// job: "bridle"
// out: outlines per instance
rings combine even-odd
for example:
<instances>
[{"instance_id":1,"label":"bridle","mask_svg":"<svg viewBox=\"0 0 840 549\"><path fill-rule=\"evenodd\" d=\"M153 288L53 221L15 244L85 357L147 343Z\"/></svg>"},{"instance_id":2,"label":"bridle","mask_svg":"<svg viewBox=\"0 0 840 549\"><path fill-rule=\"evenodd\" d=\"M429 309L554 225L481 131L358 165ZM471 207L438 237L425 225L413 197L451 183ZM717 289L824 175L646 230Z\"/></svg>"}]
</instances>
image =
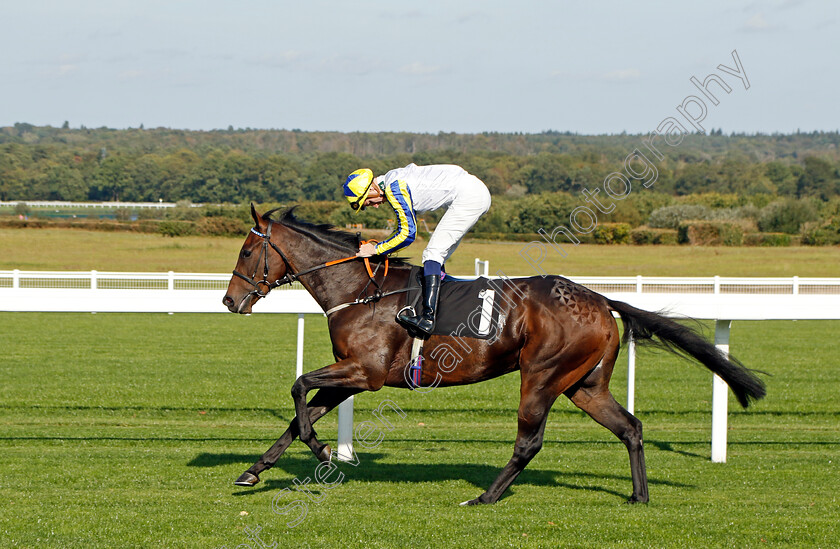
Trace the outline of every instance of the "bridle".
<instances>
[{"instance_id":1,"label":"bridle","mask_svg":"<svg viewBox=\"0 0 840 549\"><path fill-rule=\"evenodd\" d=\"M281 249L270 240L273 221L269 220L265 233L259 232L256 227L250 229L251 232L264 240L253 273L250 277L236 270L232 270L234 275L250 284L254 288L247 296L255 295L261 298L265 297L272 289L292 283L300 276L325 267L330 264L322 264L306 270L295 273L292 269L291 264ZM286 267L286 274L281 278L273 281L269 280L268 250L269 246L281 257ZM256 279L261 261L263 265L263 276L261 280ZM260 288L264 286L265 292Z\"/></svg>"},{"instance_id":2,"label":"bridle","mask_svg":"<svg viewBox=\"0 0 840 549\"><path fill-rule=\"evenodd\" d=\"M243 280L252 286L253 290L244 296L242 301L253 295L263 299L272 289L295 282L300 276L334 265L359 258L355 255L320 264L302 271L294 272L288 259L281 249L271 241L272 220L268 220L267 228L265 233L259 232L255 226L249 231L264 240L253 273L250 277L234 269L233 275ZM268 250L270 246L282 259L286 267L286 274L281 278L271 281L269 279ZM367 289L368 285L372 282L377 288L376 292L371 297L365 299L365 303L377 301L386 295L380 291L379 284L374 279L379 266L373 271L368 258L363 257L370 279L363 292ZM263 266L263 276L261 280L256 279L261 261ZM388 275L388 261L386 257L383 278Z\"/></svg>"}]
</instances>

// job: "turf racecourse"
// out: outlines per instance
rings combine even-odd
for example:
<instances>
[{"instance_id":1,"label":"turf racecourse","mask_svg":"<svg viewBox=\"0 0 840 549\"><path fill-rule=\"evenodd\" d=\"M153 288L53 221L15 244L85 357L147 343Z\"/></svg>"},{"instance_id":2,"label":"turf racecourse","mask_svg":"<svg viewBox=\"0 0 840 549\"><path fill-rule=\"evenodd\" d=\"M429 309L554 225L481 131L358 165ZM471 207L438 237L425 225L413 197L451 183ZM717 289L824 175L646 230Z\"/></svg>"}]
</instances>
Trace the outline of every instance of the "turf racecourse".
<instances>
[{"instance_id":1,"label":"turf racecourse","mask_svg":"<svg viewBox=\"0 0 840 549\"><path fill-rule=\"evenodd\" d=\"M267 547L495 547L837 547L840 485L840 404L838 322L736 322L732 332L732 351L750 365L768 372L768 397L746 413L738 411L730 398L729 463L709 462L711 378L705 370L662 355L641 353L637 375L637 415L644 421L651 504L630 506L623 503L631 491L627 454L621 443L561 398L549 416L545 446L498 505L464 508L456 504L481 493L512 454L518 392L516 373L481 385L437 390L423 394L388 389L356 397L356 421L374 420L372 410L384 399L391 399L407 416L388 415L395 426L375 449L358 448L358 465L341 464L342 481L330 490L313 489L304 520L293 529L285 525L298 513L282 516L272 511L272 500L297 480L314 479L315 459L298 442L252 490L231 484L278 436L293 414L289 395L294 363L294 318L278 315L171 315L2 313L0 404L0 547L258 547L245 530L256 531ZM324 320L312 314L307 321L307 368L331 361ZM618 400L624 401L626 362L622 356L612 385ZM337 420L332 414L316 425L322 440L334 441Z\"/></svg>"},{"instance_id":2,"label":"turf racecourse","mask_svg":"<svg viewBox=\"0 0 840 549\"><path fill-rule=\"evenodd\" d=\"M203 237L185 237L169 238L154 234L116 233L60 229L0 229L0 269L130 271L231 272L243 238ZM565 257L547 245L541 267L548 273L569 275L604 276L759 276L770 277L781 276L840 277L840 247L723 247L599 245L567 246ZM447 263L447 270L454 274L473 274L475 257L490 260L491 274L501 270L509 276L534 275L539 273L519 254L529 243L515 242L476 241L467 239ZM425 243L420 239L405 250L404 256L418 263ZM525 252L537 259L539 248ZM374 236L382 239L381 231Z\"/></svg>"},{"instance_id":3,"label":"turf racecourse","mask_svg":"<svg viewBox=\"0 0 840 549\"><path fill-rule=\"evenodd\" d=\"M627 451L613 436L561 398L549 417L544 448L496 506L463 509L456 504L481 494L510 457L516 430L518 379L516 373L484 384L419 393L386 389L356 398L356 421L375 420L373 410L386 398L406 412L404 418L389 414L394 427L375 448L358 447L358 465L340 464L341 480L331 490L313 489L303 520L295 528L286 525L298 514L278 515L271 505L307 497L294 484L315 477L316 460L297 442L254 489L235 488L231 482L277 438L293 415L289 392L294 372L295 318L279 315L0 314L0 547L261 547L248 532L257 532L266 547L523 547L839 547L840 373L838 322L734 322L731 350L750 366L768 372L768 398L743 413L730 398L729 462L721 465L709 462L711 379L707 371L667 356L639 353L635 412L644 421L651 503L642 507L623 504L631 491ZM202 238L59 230L0 230L0 269L229 272L242 239ZM709 248L636 246L582 246L568 249L569 257L547 256L545 270L575 275L839 276L840 248ZM531 275L518 252L525 243L465 242L452 259L450 272L471 273L473 257L490 258L492 270ZM306 369L332 362L323 317L307 316ZM621 356L612 386L618 401L625 401L626 357ZM337 419L333 413L316 425L321 439L334 443ZM418 257L423 243L416 243L408 256Z\"/></svg>"}]
</instances>

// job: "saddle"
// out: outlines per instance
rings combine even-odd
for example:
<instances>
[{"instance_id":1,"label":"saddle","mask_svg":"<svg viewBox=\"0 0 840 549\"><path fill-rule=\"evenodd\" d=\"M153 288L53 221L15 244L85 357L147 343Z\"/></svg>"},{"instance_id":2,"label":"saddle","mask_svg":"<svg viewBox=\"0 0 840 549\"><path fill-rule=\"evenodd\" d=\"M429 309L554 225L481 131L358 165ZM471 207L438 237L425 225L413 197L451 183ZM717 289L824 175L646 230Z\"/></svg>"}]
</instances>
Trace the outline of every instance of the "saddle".
<instances>
[{"instance_id":1,"label":"saddle","mask_svg":"<svg viewBox=\"0 0 840 549\"><path fill-rule=\"evenodd\" d=\"M444 335L456 337L467 337L479 339L489 339L496 336L500 313L498 304L495 304L495 290L491 287L489 279L483 277L473 280L459 279L446 274L442 279L436 321L433 335ZM422 297L423 273L422 267L416 266L411 269L408 286L414 288L407 292L405 305L411 307L416 311L422 308L420 301Z\"/></svg>"}]
</instances>

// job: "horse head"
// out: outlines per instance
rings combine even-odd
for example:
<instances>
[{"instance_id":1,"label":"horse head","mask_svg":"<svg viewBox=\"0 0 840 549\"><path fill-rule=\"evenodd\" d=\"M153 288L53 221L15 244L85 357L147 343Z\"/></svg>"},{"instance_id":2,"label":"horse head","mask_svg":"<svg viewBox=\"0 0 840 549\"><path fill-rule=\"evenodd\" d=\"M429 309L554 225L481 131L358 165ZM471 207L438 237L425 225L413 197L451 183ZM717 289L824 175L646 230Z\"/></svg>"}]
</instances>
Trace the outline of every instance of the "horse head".
<instances>
[{"instance_id":1,"label":"horse head","mask_svg":"<svg viewBox=\"0 0 840 549\"><path fill-rule=\"evenodd\" d=\"M264 216L259 215L252 202L250 211L256 225L250 231L239 253L237 262L223 301L229 311L242 314L250 314L253 304L261 298L266 296L273 288L285 282L288 270L288 264L283 253L271 239L272 226L276 224L269 217L270 212Z\"/></svg>"}]
</instances>

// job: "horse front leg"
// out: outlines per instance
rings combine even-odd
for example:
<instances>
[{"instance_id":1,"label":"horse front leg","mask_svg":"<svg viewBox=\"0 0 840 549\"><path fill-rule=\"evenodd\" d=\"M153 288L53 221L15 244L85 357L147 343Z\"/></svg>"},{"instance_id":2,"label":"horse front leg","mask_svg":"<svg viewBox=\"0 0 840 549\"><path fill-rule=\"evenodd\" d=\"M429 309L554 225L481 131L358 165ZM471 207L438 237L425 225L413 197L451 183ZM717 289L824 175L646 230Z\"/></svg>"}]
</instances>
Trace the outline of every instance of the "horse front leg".
<instances>
[{"instance_id":1,"label":"horse front leg","mask_svg":"<svg viewBox=\"0 0 840 549\"><path fill-rule=\"evenodd\" d=\"M259 474L264 471L273 467L279 458L288 448L294 439L298 437L299 431L297 419L293 418L289 426L280 438L245 472L234 482L235 485L244 486L253 486L259 482ZM312 424L325 415L349 397L359 392L358 390L325 388L318 391L308 404L308 413Z\"/></svg>"},{"instance_id":2,"label":"horse front leg","mask_svg":"<svg viewBox=\"0 0 840 549\"><path fill-rule=\"evenodd\" d=\"M329 388L350 390L352 394L367 390L376 390L384 384L385 374L379 383L372 384L369 375L359 363L352 359L345 359L329 366L304 374L296 380L292 387L291 393L294 401L299 438L311 449L316 458L322 461L330 461L330 449L328 445L320 443L317 439L317 435L312 426L313 421L307 409L306 397L309 391L316 388L323 389Z\"/></svg>"}]
</instances>

